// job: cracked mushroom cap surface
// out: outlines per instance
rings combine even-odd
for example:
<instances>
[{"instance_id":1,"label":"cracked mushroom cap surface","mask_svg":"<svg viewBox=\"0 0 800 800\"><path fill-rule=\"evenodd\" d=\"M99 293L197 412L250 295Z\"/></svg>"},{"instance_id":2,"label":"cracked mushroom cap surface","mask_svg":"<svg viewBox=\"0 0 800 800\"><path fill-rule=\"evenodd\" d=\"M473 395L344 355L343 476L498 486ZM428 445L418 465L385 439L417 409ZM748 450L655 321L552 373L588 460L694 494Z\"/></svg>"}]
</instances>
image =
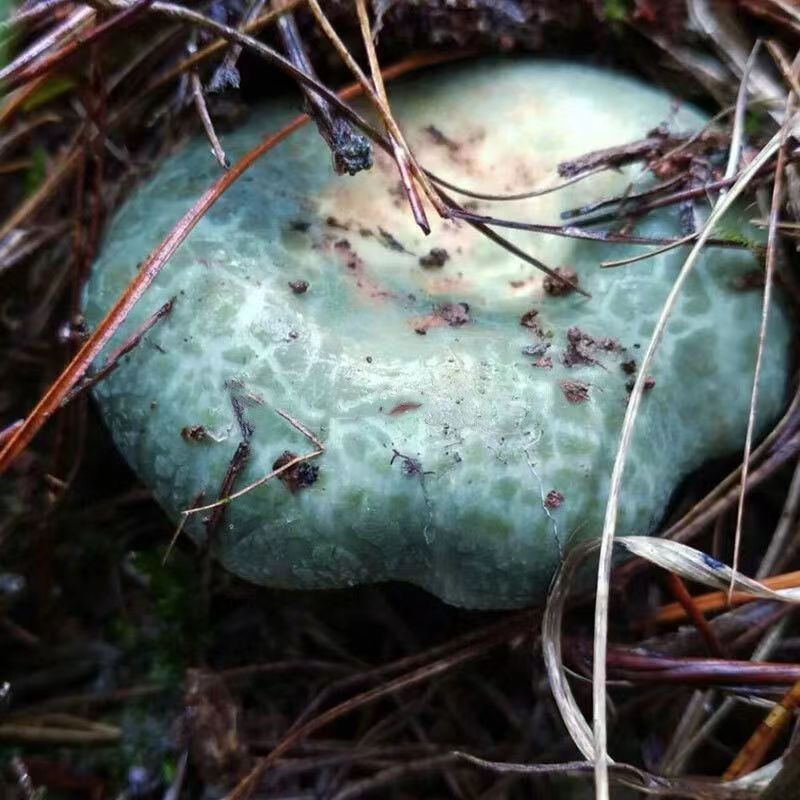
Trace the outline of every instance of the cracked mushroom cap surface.
<instances>
[{"instance_id":1,"label":"cracked mushroom cap surface","mask_svg":"<svg viewBox=\"0 0 800 800\"><path fill-rule=\"evenodd\" d=\"M314 125L307 126L266 155L220 199L172 258L106 349L109 354L173 296L175 306L94 392L119 449L176 523L183 509L217 500L243 433L236 409L253 434L233 487L238 489L316 448L279 410L324 442L324 454L296 465L227 506L224 515L192 514L184 530L203 541L214 516L212 548L224 566L248 580L276 587L311 589L397 579L421 585L452 604L485 608L515 607L542 601L563 551L574 541L599 535L630 382L687 249L673 250L625 267L601 270L599 262L642 252L642 248L507 230L508 238L591 293L588 299L502 249L463 222L440 219L429 209L433 232L427 237L415 226L392 160L377 148L371 172L338 178ZM557 165L593 150L630 143L663 123L673 132L696 131L706 120L665 93L618 74L583 65L524 59L480 61L395 82L389 88L393 109L421 163L446 180L484 192L513 193L559 182ZM621 496L618 535L651 533L680 481L710 458L732 454L743 445L758 336L761 291L741 289L760 264L747 250L707 249L686 286L658 354L639 415ZM195 140L172 157L126 202L112 225L86 294L86 319L94 327L129 283L140 263L220 173L205 140ZM513 219L562 224L561 212L649 185L649 175L638 166L597 174L545 196L505 203L466 201L479 211ZM771 311L758 420L762 435L784 407L790 330L787 315L778 302ZM296 114L297 99L270 103L222 142L235 159ZM637 235L681 236L679 209L668 208L636 224Z\"/></svg>"}]
</instances>

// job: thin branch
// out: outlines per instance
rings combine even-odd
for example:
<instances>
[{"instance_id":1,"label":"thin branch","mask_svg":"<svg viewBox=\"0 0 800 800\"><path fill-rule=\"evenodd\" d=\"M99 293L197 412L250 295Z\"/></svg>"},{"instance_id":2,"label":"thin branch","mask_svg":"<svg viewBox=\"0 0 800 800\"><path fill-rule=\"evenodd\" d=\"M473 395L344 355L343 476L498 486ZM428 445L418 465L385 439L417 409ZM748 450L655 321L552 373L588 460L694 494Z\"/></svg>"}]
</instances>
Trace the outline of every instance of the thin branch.
<instances>
[{"instance_id":1,"label":"thin branch","mask_svg":"<svg viewBox=\"0 0 800 800\"><path fill-rule=\"evenodd\" d=\"M387 127L387 135L392 148L392 153L400 173L402 185L417 224L426 235L430 233L430 226L422 203L410 172L410 152L403 148L397 139ZM370 27L367 10L364 0L356 0L356 7L362 39L367 55L373 84L376 92L385 108L389 109L388 98L382 78Z\"/></svg>"},{"instance_id":2,"label":"thin branch","mask_svg":"<svg viewBox=\"0 0 800 800\"><path fill-rule=\"evenodd\" d=\"M242 44L232 44L229 48L222 61L215 70L208 84L208 90L213 93L219 92L228 87L239 88L240 84L240 75L237 67L237 63L243 49ZM242 17L239 26L239 30L246 32L248 24L258 17L267 0L252 0ZM279 22L284 17L278 17Z\"/></svg>"},{"instance_id":3,"label":"thin branch","mask_svg":"<svg viewBox=\"0 0 800 800\"><path fill-rule=\"evenodd\" d=\"M597 800L608 800L608 765L606 699L606 659L611 562L622 481L637 415L645 389L645 382L676 302L706 243L719 220L748 185L758 171L775 153L780 146L781 136L775 136L770 141L744 170L727 195L716 204L676 278L657 321L629 397L611 478L601 541L600 557L597 575L593 675L593 739Z\"/></svg>"},{"instance_id":4,"label":"thin branch","mask_svg":"<svg viewBox=\"0 0 800 800\"><path fill-rule=\"evenodd\" d=\"M335 171L339 174L353 175L372 166L372 149L368 139L362 134L354 130L350 123L324 98L301 83L300 85L306 99L305 110L315 122L319 132L331 151ZM289 11L277 20L278 30L289 58L296 67L312 78L319 80L304 47L293 15Z\"/></svg>"},{"instance_id":5,"label":"thin branch","mask_svg":"<svg viewBox=\"0 0 800 800\"><path fill-rule=\"evenodd\" d=\"M235 492L229 490L233 487L228 485L226 490L221 492L218 500L210 504L202 506L194 506L181 512L183 518L194 514L209 511L218 513L220 509L300 464L322 455L325 451L325 446L306 426L282 410L275 409L276 413L286 420L314 444L317 449L304 455L294 457L279 467L274 469L254 482Z\"/></svg>"},{"instance_id":6,"label":"thin branch","mask_svg":"<svg viewBox=\"0 0 800 800\"><path fill-rule=\"evenodd\" d=\"M600 262L601 269L614 268L628 265L649 259L689 244L698 237L697 231L665 245L643 253L620 259Z\"/></svg>"},{"instance_id":7,"label":"thin branch","mask_svg":"<svg viewBox=\"0 0 800 800\"><path fill-rule=\"evenodd\" d=\"M322 30L337 50L345 63L359 82L379 113L388 132L398 145L404 150L409 166L429 200L442 218L450 217L449 211L432 185L428 177L418 164L391 112L388 104L377 88L373 86L347 49L321 8L317 0L308 0L308 4ZM387 152L394 153L394 147L390 142Z\"/></svg>"},{"instance_id":8,"label":"thin branch","mask_svg":"<svg viewBox=\"0 0 800 800\"><path fill-rule=\"evenodd\" d=\"M230 169L230 163L222 147L216 132L207 107L200 78L196 70L192 70L190 74L190 79L193 98L195 106L202 123L206 135L210 143L213 155L220 166L224 169Z\"/></svg>"},{"instance_id":9,"label":"thin branch","mask_svg":"<svg viewBox=\"0 0 800 800\"><path fill-rule=\"evenodd\" d=\"M76 396L87 391L108 377L119 365L122 358L138 346L144 337L158 322L172 311L176 298L174 297L164 304L141 325L126 341L110 354L103 366L93 375L78 385L61 401L60 406L62 408L74 400Z\"/></svg>"},{"instance_id":10,"label":"thin branch","mask_svg":"<svg viewBox=\"0 0 800 800\"><path fill-rule=\"evenodd\" d=\"M6 80L17 72L22 70L28 65L48 50L79 31L87 25L95 17L95 9L83 7L78 9L62 23L38 39L26 50L0 70L0 92L4 89Z\"/></svg>"},{"instance_id":11,"label":"thin branch","mask_svg":"<svg viewBox=\"0 0 800 800\"><path fill-rule=\"evenodd\" d=\"M738 569L746 487L759 397L759 388L774 279L779 234L777 228L783 197L783 179L786 163L786 146L788 138L788 130L794 104L794 94L788 93L785 113L786 117L780 132L780 143L772 197L768 232L764 290L757 351L742 466L739 502L737 506L733 561L733 570ZM734 590L731 584L729 595Z\"/></svg>"},{"instance_id":12,"label":"thin branch","mask_svg":"<svg viewBox=\"0 0 800 800\"><path fill-rule=\"evenodd\" d=\"M133 22L154 0L136 0L125 9L109 19L95 27L49 56L31 65L14 70L10 69L11 65L5 70L0 70L0 92L7 93L12 89L37 77L51 72L59 65L90 44L96 43L112 32L116 31Z\"/></svg>"},{"instance_id":13,"label":"thin branch","mask_svg":"<svg viewBox=\"0 0 800 800\"><path fill-rule=\"evenodd\" d=\"M451 209L452 215L469 222L474 222L516 230L547 234L565 238L571 238L609 244L631 244L661 246L668 245L673 246L685 243L686 237L653 237L619 233L612 231L594 231L571 225L562 226L505 219L475 213L457 207ZM707 244L711 246L732 249L749 249L738 240L713 238L709 238ZM697 237L696 233L690 237Z\"/></svg>"},{"instance_id":14,"label":"thin branch","mask_svg":"<svg viewBox=\"0 0 800 800\"><path fill-rule=\"evenodd\" d=\"M496 194L484 193L462 187L449 182L427 170L425 171L434 183L453 192L475 199L490 201L515 201L535 198L559 191L569 186L606 171L606 167L601 166L593 170L581 173L561 182L548 186L512 194Z\"/></svg>"}]
</instances>

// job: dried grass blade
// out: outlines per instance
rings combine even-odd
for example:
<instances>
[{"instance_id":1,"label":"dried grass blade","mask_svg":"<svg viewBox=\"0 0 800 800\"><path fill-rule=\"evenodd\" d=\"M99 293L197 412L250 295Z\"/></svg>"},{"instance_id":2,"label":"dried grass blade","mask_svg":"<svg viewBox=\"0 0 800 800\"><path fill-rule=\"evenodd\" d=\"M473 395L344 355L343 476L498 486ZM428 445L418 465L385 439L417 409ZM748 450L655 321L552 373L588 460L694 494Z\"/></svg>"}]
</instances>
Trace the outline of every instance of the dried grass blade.
<instances>
[{"instance_id":1,"label":"dried grass blade","mask_svg":"<svg viewBox=\"0 0 800 800\"><path fill-rule=\"evenodd\" d=\"M76 11L62 23L48 33L43 35L10 63L0 70L0 90L2 90L5 80L10 76L26 67L48 50L56 45L61 41L77 33L88 24L94 18L96 11L91 8L83 7Z\"/></svg>"},{"instance_id":2,"label":"dried grass blade","mask_svg":"<svg viewBox=\"0 0 800 800\"><path fill-rule=\"evenodd\" d=\"M416 223L426 235L430 233L430 226L422 203L410 173L410 153L406 151L392 134L387 125L387 134L392 145L393 155L401 176L401 182L412 210ZM387 95L380 71L380 67L374 45L367 10L364 0L356 0L355 4L363 43L367 54L373 86L388 114L391 114Z\"/></svg>"},{"instance_id":3,"label":"dried grass blade","mask_svg":"<svg viewBox=\"0 0 800 800\"><path fill-rule=\"evenodd\" d=\"M449 217L448 208L443 202L428 178L417 162L392 114L387 102L381 97L380 93L371 83L333 27L319 4L318 0L308 0L309 6L323 32L338 52L345 63L362 86L381 117L389 134L406 153L407 161L415 177L439 215L443 217Z\"/></svg>"},{"instance_id":4,"label":"dried grass blade","mask_svg":"<svg viewBox=\"0 0 800 800\"><path fill-rule=\"evenodd\" d=\"M629 398L611 478L601 543L601 551L597 579L593 676L593 716L594 722L593 751L595 758L596 797L600 800L608 800L608 770L606 702L605 697L609 591L612 554L622 480L635 422L643 394L645 381L673 310L684 284L694 268L705 243L710 237L717 223L748 185L758 171L775 153L780 146L781 136L776 134L765 146L741 174L726 196L715 205L678 275L659 316Z\"/></svg>"},{"instance_id":5,"label":"dried grass blade","mask_svg":"<svg viewBox=\"0 0 800 800\"><path fill-rule=\"evenodd\" d=\"M585 560L593 553L601 549L606 542L596 539L582 543L569 551L553 586L542 621L542 649L552 692L562 717L575 744L587 759L597 761L592 729L583 714L572 692L561 657L562 621L570 590ZM612 544L624 547L627 551L687 580L725 591L732 580L737 591L758 598L796 604L800 604L800 592L794 589L774 590L757 581L735 572L731 568L696 549L680 543L656 537L632 536L615 538Z\"/></svg>"},{"instance_id":6,"label":"dried grass blade","mask_svg":"<svg viewBox=\"0 0 800 800\"><path fill-rule=\"evenodd\" d=\"M190 75L191 86L194 103L210 145L215 159L221 168L228 169L230 164L221 144L210 116L204 95L203 89L200 78L197 72L193 70Z\"/></svg>"},{"instance_id":7,"label":"dried grass blade","mask_svg":"<svg viewBox=\"0 0 800 800\"><path fill-rule=\"evenodd\" d=\"M127 8L106 21L99 24L86 33L46 58L29 66L16 70L3 72L9 73L5 76L0 75L0 91L7 92L19 85L52 71L60 64L73 56L83 48L102 39L110 33L131 22L151 4L154 0L136 0Z\"/></svg>"},{"instance_id":8,"label":"dried grass blade","mask_svg":"<svg viewBox=\"0 0 800 800\"><path fill-rule=\"evenodd\" d=\"M759 388L774 281L777 252L778 231L777 225L783 199L783 178L786 165L788 129L793 103L793 95L790 91L786 103L785 121L781 128L779 149L773 189L769 222L765 270L765 281L757 351L742 465L739 498L737 506L733 561L734 570L738 567L746 491L759 397ZM733 591L732 585L729 589L729 597Z\"/></svg>"}]
</instances>

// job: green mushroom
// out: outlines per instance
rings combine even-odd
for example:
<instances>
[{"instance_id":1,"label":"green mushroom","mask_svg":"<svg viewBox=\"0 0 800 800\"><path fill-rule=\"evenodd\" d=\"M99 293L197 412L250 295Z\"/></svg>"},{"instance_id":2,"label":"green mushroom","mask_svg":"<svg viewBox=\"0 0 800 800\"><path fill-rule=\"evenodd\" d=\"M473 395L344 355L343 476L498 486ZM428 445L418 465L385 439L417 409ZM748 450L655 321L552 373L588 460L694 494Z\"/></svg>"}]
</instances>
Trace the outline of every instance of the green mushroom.
<instances>
[{"instance_id":1,"label":"green mushroom","mask_svg":"<svg viewBox=\"0 0 800 800\"><path fill-rule=\"evenodd\" d=\"M564 551L575 541L599 535L631 378L687 250L671 250L623 268L602 269L600 262L643 252L641 247L510 231L513 242L576 281L588 298L510 254L461 221L434 219L428 238L414 224L392 160L378 149L372 170L349 179L335 176L328 150L310 125L268 154L226 193L183 244L108 347L109 353L173 296L174 308L94 391L119 449L176 522L184 510L244 486L316 448L308 432L325 444L323 454L295 464L218 512L189 515L184 529L197 540L206 540L225 567L250 581L290 589L328 588L394 579L416 583L452 604L481 608L515 607L542 601ZM485 61L435 71L391 85L392 107L421 164L450 181L489 192L512 193L558 182L557 164L587 152L640 139L660 123L683 133L703 124L703 115L630 78L587 66L528 59ZM758 264L749 250L708 249L690 278L668 329L638 419L621 499L619 535L652 533L680 481L710 458L732 454L744 443L762 294L741 289ZM96 325L129 282L139 264L219 173L204 141L194 141L172 158L128 201L115 219L87 290L85 310L89 325ZM649 185L640 167L604 171L552 193L502 204L476 202L478 210L514 219L561 224L561 212ZM784 407L790 328L787 313L774 306L763 365L760 434ZM231 157L239 156L294 115L296 103L275 101L223 142ZM642 236L679 236L679 209L653 213L635 229ZM224 480L244 436L250 447L232 486Z\"/></svg>"}]
</instances>

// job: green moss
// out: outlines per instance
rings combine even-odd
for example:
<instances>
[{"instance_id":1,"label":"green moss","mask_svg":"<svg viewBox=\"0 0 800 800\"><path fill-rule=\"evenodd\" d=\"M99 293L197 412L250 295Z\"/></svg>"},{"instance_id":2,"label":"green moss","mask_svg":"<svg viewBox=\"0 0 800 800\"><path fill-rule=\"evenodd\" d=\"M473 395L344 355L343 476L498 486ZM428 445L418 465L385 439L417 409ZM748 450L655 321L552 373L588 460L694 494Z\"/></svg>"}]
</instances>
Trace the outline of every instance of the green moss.
<instances>
[{"instance_id":1,"label":"green moss","mask_svg":"<svg viewBox=\"0 0 800 800\"><path fill-rule=\"evenodd\" d=\"M146 653L148 663L143 665L152 681L167 686L180 686L185 676L186 669L196 662L198 654L202 652L209 633L200 600L202 595L200 572L195 564L180 555L173 555L167 570L163 565L164 552L159 551L134 553L131 564L148 582L149 594L153 601L155 618L145 632L134 627L118 631L126 648L134 659Z\"/></svg>"},{"instance_id":2,"label":"green moss","mask_svg":"<svg viewBox=\"0 0 800 800\"><path fill-rule=\"evenodd\" d=\"M612 23L620 23L625 22L629 19L630 7L628 0L604 0L603 9L605 21Z\"/></svg>"}]
</instances>

